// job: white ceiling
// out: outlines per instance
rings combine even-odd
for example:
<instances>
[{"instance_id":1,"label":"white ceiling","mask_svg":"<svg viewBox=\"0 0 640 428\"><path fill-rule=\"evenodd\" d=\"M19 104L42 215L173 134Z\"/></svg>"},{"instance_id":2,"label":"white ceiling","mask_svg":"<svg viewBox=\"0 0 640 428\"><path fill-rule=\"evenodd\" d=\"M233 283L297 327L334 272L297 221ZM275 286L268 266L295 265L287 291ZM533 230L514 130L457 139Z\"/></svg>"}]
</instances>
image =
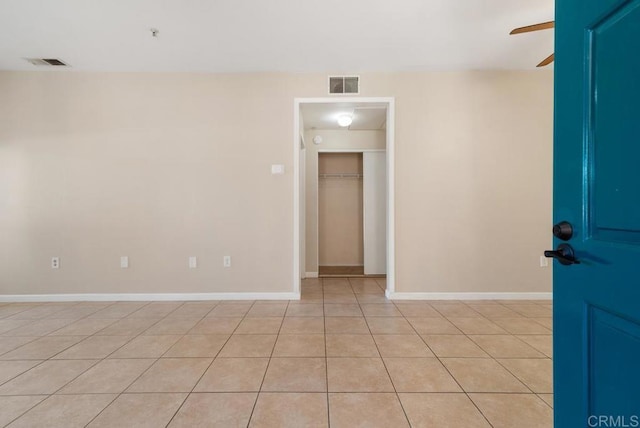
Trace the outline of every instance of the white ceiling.
<instances>
[{"instance_id":1,"label":"white ceiling","mask_svg":"<svg viewBox=\"0 0 640 428\"><path fill-rule=\"evenodd\" d=\"M0 0L0 70L32 70L36 67L24 61L25 57L58 58L67 62L76 70L115 71L183 71L228 72L286 71L293 72L342 72L486 69L531 69L553 51L553 30L514 36L507 35L512 28L554 19L554 0L325 0L321 1L303 0ZM151 36L150 27L160 30L157 39Z\"/></svg>"},{"instance_id":2,"label":"white ceiling","mask_svg":"<svg viewBox=\"0 0 640 428\"><path fill-rule=\"evenodd\" d=\"M336 130L380 130L386 128L386 104L364 103L308 103L306 104L301 104L301 112L303 119L305 129ZM345 114L352 116L353 120L352 124L348 128L340 127L337 123L338 117Z\"/></svg>"}]
</instances>

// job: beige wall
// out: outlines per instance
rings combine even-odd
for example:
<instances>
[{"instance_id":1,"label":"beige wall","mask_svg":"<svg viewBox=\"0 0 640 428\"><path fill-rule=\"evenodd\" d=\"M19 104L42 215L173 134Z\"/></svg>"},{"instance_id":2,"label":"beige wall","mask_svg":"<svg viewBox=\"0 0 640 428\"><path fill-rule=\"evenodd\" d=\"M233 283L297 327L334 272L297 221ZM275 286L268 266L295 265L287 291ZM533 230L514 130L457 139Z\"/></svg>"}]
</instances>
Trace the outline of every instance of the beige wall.
<instances>
[{"instance_id":1,"label":"beige wall","mask_svg":"<svg viewBox=\"0 0 640 428\"><path fill-rule=\"evenodd\" d=\"M306 157L306 202L305 207L306 239L306 272L317 273L319 257L318 251L319 247L318 242L319 233L318 226L318 156L319 150L349 149L384 149L386 144L386 131L364 130L353 131L343 130L305 130L305 138L307 142ZM313 136L322 136L322 142L319 146L312 143Z\"/></svg>"},{"instance_id":2,"label":"beige wall","mask_svg":"<svg viewBox=\"0 0 640 428\"><path fill-rule=\"evenodd\" d=\"M318 224L319 262L320 266L364 266L363 218L363 178L349 178L327 177L318 179ZM362 153L320 153L318 157L318 174L363 174Z\"/></svg>"},{"instance_id":3,"label":"beige wall","mask_svg":"<svg viewBox=\"0 0 640 428\"><path fill-rule=\"evenodd\" d=\"M285 291L292 290L293 176L293 98L326 96L326 74L247 74L242 75L1 72L0 85L0 294L51 293ZM396 97L396 291L551 291L551 270L538 267L539 254L551 244L552 71L488 72L361 74L363 95ZM288 172L280 177L269 174L271 163L284 163ZM50 270L50 256L61 256L61 270ZM187 256L199 256L198 269L187 269ZM129 255L131 268L119 269L119 256ZM221 256L232 255L233 267L224 270Z\"/></svg>"}]
</instances>

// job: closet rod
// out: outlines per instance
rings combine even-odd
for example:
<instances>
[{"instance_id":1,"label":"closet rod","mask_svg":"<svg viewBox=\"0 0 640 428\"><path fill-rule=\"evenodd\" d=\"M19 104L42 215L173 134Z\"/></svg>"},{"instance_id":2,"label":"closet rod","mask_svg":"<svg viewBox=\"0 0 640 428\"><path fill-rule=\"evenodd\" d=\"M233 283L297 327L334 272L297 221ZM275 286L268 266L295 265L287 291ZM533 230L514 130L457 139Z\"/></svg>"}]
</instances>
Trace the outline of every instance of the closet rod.
<instances>
[{"instance_id":1,"label":"closet rod","mask_svg":"<svg viewBox=\"0 0 640 428\"><path fill-rule=\"evenodd\" d=\"M319 178L362 178L363 176L362 174L356 173L327 173L325 174L319 174Z\"/></svg>"}]
</instances>

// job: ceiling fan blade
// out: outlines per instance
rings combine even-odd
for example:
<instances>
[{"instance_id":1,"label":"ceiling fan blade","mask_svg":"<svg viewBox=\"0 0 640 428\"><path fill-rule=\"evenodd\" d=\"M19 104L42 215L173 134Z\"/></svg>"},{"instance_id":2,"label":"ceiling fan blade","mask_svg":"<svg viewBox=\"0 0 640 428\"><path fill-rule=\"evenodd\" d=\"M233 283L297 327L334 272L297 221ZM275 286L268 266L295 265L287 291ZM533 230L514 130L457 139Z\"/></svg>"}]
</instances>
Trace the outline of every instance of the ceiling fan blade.
<instances>
[{"instance_id":1,"label":"ceiling fan blade","mask_svg":"<svg viewBox=\"0 0 640 428\"><path fill-rule=\"evenodd\" d=\"M541 62L536 66L538 67L543 67L548 65L554 61L554 53L551 54L551 55L546 58Z\"/></svg>"},{"instance_id":2,"label":"ceiling fan blade","mask_svg":"<svg viewBox=\"0 0 640 428\"><path fill-rule=\"evenodd\" d=\"M548 29L554 28L555 24L555 21L545 22L528 26L516 28L510 32L510 35L518 34Z\"/></svg>"}]
</instances>

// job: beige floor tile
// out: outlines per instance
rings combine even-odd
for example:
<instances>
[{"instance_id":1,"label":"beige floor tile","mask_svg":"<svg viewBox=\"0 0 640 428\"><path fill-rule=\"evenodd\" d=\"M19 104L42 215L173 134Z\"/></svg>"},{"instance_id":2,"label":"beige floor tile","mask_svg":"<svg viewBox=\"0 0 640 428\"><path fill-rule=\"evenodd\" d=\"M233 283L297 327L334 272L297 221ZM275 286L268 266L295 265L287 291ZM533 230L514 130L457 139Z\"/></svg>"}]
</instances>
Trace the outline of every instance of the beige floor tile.
<instances>
[{"instance_id":1,"label":"beige floor tile","mask_svg":"<svg viewBox=\"0 0 640 428\"><path fill-rule=\"evenodd\" d=\"M396 317L401 317L402 313L391 303L384 304L360 304L361 308L365 316Z\"/></svg>"},{"instance_id":2,"label":"beige floor tile","mask_svg":"<svg viewBox=\"0 0 640 428\"><path fill-rule=\"evenodd\" d=\"M277 337L276 335L233 335L225 345L218 356L222 357L270 357Z\"/></svg>"},{"instance_id":3,"label":"beige floor tile","mask_svg":"<svg viewBox=\"0 0 640 428\"><path fill-rule=\"evenodd\" d=\"M62 428L83 427L116 398L116 394L92 394L90 395L57 395L51 396L36 406L11 424L11 428L17 428L22 427L27 428L46 425L49 428L54 428L58 427Z\"/></svg>"},{"instance_id":4,"label":"beige floor tile","mask_svg":"<svg viewBox=\"0 0 640 428\"><path fill-rule=\"evenodd\" d=\"M396 306L401 313L406 317L441 317L443 316L427 303L396 303Z\"/></svg>"},{"instance_id":5,"label":"beige floor tile","mask_svg":"<svg viewBox=\"0 0 640 428\"><path fill-rule=\"evenodd\" d=\"M494 319L494 322L499 325L507 331L512 334L551 334L551 331L534 320L522 317L516 318L508 318ZM477 333L481 335L485 333Z\"/></svg>"},{"instance_id":6,"label":"beige floor tile","mask_svg":"<svg viewBox=\"0 0 640 428\"><path fill-rule=\"evenodd\" d=\"M389 303L389 301L384 294L379 294L356 294L356 298L358 303L363 304L374 304Z\"/></svg>"},{"instance_id":7,"label":"beige floor tile","mask_svg":"<svg viewBox=\"0 0 640 428\"><path fill-rule=\"evenodd\" d=\"M404 318L392 317L367 317L366 320L372 334L413 334L416 332L413 328Z\"/></svg>"},{"instance_id":8,"label":"beige floor tile","mask_svg":"<svg viewBox=\"0 0 640 428\"><path fill-rule=\"evenodd\" d=\"M409 427L408 423L396 394L384 393L331 393L329 396L330 418L330 424L332 428L392 428Z\"/></svg>"},{"instance_id":9,"label":"beige floor tile","mask_svg":"<svg viewBox=\"0 0 640 428\"><path fill-rule=\"evenodd\" d=\"M96 360L52 360L46 361L0 386L0 395L27 395L52 394L75 378L95 364Z\"/></svg>"},{"instance_id":10,"label":"beige floor tile","mask_svg":"<svg viewBox=\"0 0 640 428\"><path fill-rule=\"evenodd\" d=\"M59 394L113 393L121 393L128 387L145 371L154 363L155 359L107 359L100 362L82 374L59 391Z\"/></svg>"},{"instance_id":11,"label":"beige floor tile","mask_svg":"<svg viewBox=\"0 0 640 428\"><path fill-rule=\"evenodd\" d=\"M411 317L406 319L408 320L418 334L462 334L462 332L449 321L445 318L429 317Z\"/></svg>"},{"instance_id":12,"label":"beige floor tile","mask_svg":"<svg viewBox=\"0 0 640 428\"><path fill-rule=\"evenodd\" d=\"M211 363L213 359L205 358L163 358L157 361L128 388L126 392L190 392L207 369Z\"/></svg>"},{"instance_id":13,"label":"beige floor tile","mask_svg":"<svg viewBox=\"0 0 640 428\"><path fill-rule=\"evenodd\" d=\"M326 334L326 348L328 357L379 357L380 355L372 336L363 334L357 335L344 334L336 335Z\"/></svg>"},{"instance_id":14,"label":"beige floor tile","mask_svg":"<svg viewBox=\"0 0 640 428\"><path fill-rule=\"evenodd\" d=\"M199 392L246 392L259 391L264 378L269 359L267 358L217 358L208 369L196 386L194 391Z\"/></svg>"},{"instance_id":15,"label":"beige floor tile","mask_svg":"<svg viewBox=\"0 0 640 428\"><path fill-rule=\"evenodd\" d=\"M326 318L327 317L338 317L347 316L345 317L361 316L363 315L359 305L356 303L325 303L324 308Z\"/></svg>"},{"instance_id":16,"label":"beige floor tile","mask_svg":"<svg viewBox=\"0 0 640 428\"><path fill-rule=\"evenodd\" d=\"M271 358L262 387L262 391L275 392L327 392L327 384L326 363L324 358Z\"/></svg>"},{"instance_id":17,"label":"beige floor tile","mask_svg":"<svg viewBox=\"0 0 640 428\"><path fill-rule=\"evenodd\" d=\"M163 335L159 336L138 336L107 357L109 358L158 358L162 355L182 337L178 335Z\"/></svg>"},{"instance_id":18,"label":"beige floor tile","mask_svg":"<svg viewBox=\"0 0 640 428\"><path fill-rule=\"evenodd\" d=\"M553 394L537 394L543 401L552 408L553 408L554 405L553 400Z\"/></svg>"},{"instance_id":19,"label":"beige floor tile","mask_svg":"<svg viewBox=\"0 0 640 428\"><path fill-rule=\"evenodd\" d=\"M540 393L553 393L553 365L550 359L539 359L499 359L498 361L504 366L521 381L527 385L533 392Z\"/></svg>"},{"instance_id":20,"label":"beige floor tile","mask_svg":"<svg viewBox=\"0 0 640 428\"><path fill-rule=\"evenodd\" d=\"M273 354L274 357L325 357L325 336L321 334L301 335L284 335L280 334L277 339Z\"/></svg>"},{"instance_id":21,"label":"beige floor tile","mask_svg":"<svg viewBox=\"0 0 640 428\"><path fill-rule=\"evenodd\" d=\"M324 301L324 297L322 293L323 292L317 293L304 293L304 291L300 299L297 303L306 304L322 304Z\"/></svg>"},{"instance_id":22,"label":"beige floor tile","mask_svg":"<svg viewBox=\"0 0 640 428\"><path fill-rule=\"evenodd\" d=\"M256 317L252 318L247 318L243 319L233 334L278 334L283 320L283 317Z\"/></svg>"},{"instance_id":23,"label":"beige floor tile","mask_svg":"<svg viewBox=\"0 0 640 428\"><path fill-rule=\"evenodd\" d=\"M519 314L508 307L503 305L497 304L470 304L469 306L477 312L489 319L500 318L510 318L517 317L521 314Z\"/></svg>"},{"instance_id":24,"label":"beige floor tile","mask_svg":"<svg viewBox=\"0 0 640 428\"><path fill-rule=\"evenodd\" d=\"M550 308L539 305L510 305L509 308L517 313L526 317L538 318L551 317L552 315L552 311Z\"/></svg>"},{"instance_id":25,"label":"beige floor tile","mask_svg":"<svg viewBox=\"0 0 640 428\"><path fill-rule=\"evenodd\" d=\"M28 360L24 361L14 360L9 361L0 361L0 384L1 384L23 373L37 365L41 363L41 360Z\"/></svg>"},{"instance_id":26,"label":"beige floor tile","mask_svg":"<svg viewBox=\"0 0 640 428\"><path fill-rule=\"evenodd\" d=\"M131 340L131 337L125 336L91 336L75 345L58 354L53 357L55 359L102 359L121 347L126 343Z\"/></svg>"},{"instance_id":27,"label":"beige floor tile","mask_svg":"<svg viewBox=\"0 0 640 428\"><path fill-rule=\"evenodd\" d=\"M201 427L224 428L243 428L247 427L257 396L257 393L194 393L189 396L171 422L168 428L186 428Z\"/></svg>"},{"instance_id":28,"label":"beige floor tile","mask_svg":"<svg viewBox=\"0 0 640 428\"><path fill-rule=\"evenodd\" d=\"M394 391L393 386L381 358L327 358L328 383L329 391L334 392L389 392Z\"/></svg>"},{"instance_id":29,"label":"beige floor tile","mask_svg":"<svg viewBox=\"0 0 640 428\"><path fill-rule=\"evenodd\" d=\"M230 335L186 335L176 342L162 357L215 357L222 348L228 339Z\"/></svg>"},{"instance_id":30,"label":"beige floor tile","mask_svg":"<svg viewBox=\"0 0 640 428\"><path fill-rule=\"evenodd\" d=\"M308 428L323 428L328 426L328 420L327 397L325 393L260 393L249 426L251 428L299 428L303 427Z\"/></svg>"},{"instance_id":31,"label":"beige floor tile","mask_svg":"<svg viewBox=\"0 0 640 428\"><path fill-rule=\"evenodd\" d=\"M182 302L152 302L134 312L127 316L129 318L162 318L166 316L175 310L183 304Z\"/></svg>"},{"instance_id":32,"label":"beige floor tile","mask_svg":"<svg viewBox=\"0 0 640 428\"><path fill-rule=\"evenodd\" d=\"M460 387L443 366L436 358L385 358L384 361L391 378L396 391L401 392L461 392Z\"/></svg>"},{"instance_id":33,"label":"beige floor tile","mask_svg":"<svg viewBox=\"0 0 640 428\"><path fill-rule=\"evenodd\" d=\"M196 324L188 333L192 335L204 335L227 334L232 334L243 319L239 317L206 317Z\"/></svg>"},{"instance_id":34,"label":"beige floor tile","mask_svg":"<svg viewBox=\"0 0 640 428\"><path fill-rule=\"evenodd\" d=\"M320 334L324 333L324 317L285 317L285 318L281 327L280 334Z\"/></svg>"},{"instance_id":35,"label":"beige floor tile","mask_svg":"<svg viewBox=\"0 0 640 428\"><path fill-rule=\"evenodd\" d=\"M51 336L88 336L96 333L117 321L113 319L107 319L87 318L75 322L64 327L49 334Z\"/></svg>"},{"instance_id":36,"label":"beige floor tile","mask_svg":"<svg viewBox=\"0 0 640 428\"><path fill-rule=\"evenodd\" d=\"M369 335L371 334L364 318L362 317L327 317L325 320L326 334L365 334Z\"/></svg>"},{"instance_id":37,"label":"beige floor tile","mask_svg":"<svg viewBox=\"0 0 640 428\"><path fill-rule=\"evenodd\" d=\"M153 428L166 426L187 396L187 394L181 393L146 393L142 394L122 394L87 426L92 428L103 427L108 428L117 427L131 427L142 428L146 427Z\"/></svg>"},{"instance_id":38,"label":"beige floor tile","mask_svg":"<svg viewBox=\"0 0 640 428\"><path fill-rule=\"evenodd\" d=\"M201 320L200 318L166 318L153 325L142 333L144 335L180 335L185 334Z\"/></svg>"},{"instance_id":39,"label":"beige floor tile","mask_svg":"<svg viewBox=\"0 0 640 428\"><path fill-rule=\"evenodd\" d=\"M338 279L334 280L330 280L333 282L329 283L325 282L323 285L323 290L325 294L345 294L349 295L353 294L352 288L348 280L344 279Z\"/></svg>"},{"instance_id":40,"label":"beige floor tile","mask_svg":"<svg viewBox=\"0 0 640 428\"><path fill-rule=\"evenodd\" d=\"M430 393L410 394L402 393L398 396L413 428L492 428L486 420L473 403L465 394L439 393Z\"/></svg>"},{"instance_id":41,"label":"beige floor tile","mask_svg":"<svg viewBox=\"0 0 640 428\"><path fill-rule=\"evenodd\" d=\"M549 428L553 427L553 410L542 400L534 394L470 394L470 397L487 418L494 428Z\"/></svg>"},{"instance_id":42,"label":"beige floor tile","mask_svg":"<svg viewBox=\"0 0 640 428\"><path fill-rule=\"evenodd\" d=\"M131 318L125 318L117 321L96 333L97 335L114 336L120 335L121 336L137 336L159 321L161 320L157 318L141 318L137 319Z\"/></svg>"},{"instance_id":43,"label":"beige floor tile","mask_svg":"<svg viewBox=\"0 0 640 428\"><path fill-rule=\"evenodd\" d=\"M46 336L26 344L14 350L4 354L0 358L0 360L5 360L48 359L81 341L86 336L60 336L56 337L52 336Z\"/></svg>"},{"instance_id":44,"label":"beige floor tile","mask_svg":"<svg viewBox=\"0 0 640 428\"><path fill-rule=\"evenodd\" d=\"M64 319L45 319L32 322L21 327L3 333L4 336L44 336L56 331L72 323L74 320Z\"/></svg>"},{"instance_id":45,"label":"beige floor tile","mask_svg":"<svg viewBox=\"0 0 640 428\"><path fill-rule=\"evenodd\" d=\"M355 294L351 293L352 294L342 294L328 293L324 292L323 299L325 304L349 304L353 305L358 303L358 301ZM325 315L327 315L326 312L326 307L325 310Z\"/></svg>"},{"instance_id":46,"label":"beige floor tile","mask_svg":"<svg viewBox=\"0 0 640 428\"><path fill-rule=\"evenodd\" d=\"M0 355L4 354L17 348L23 345L38 339L40 337L15 336L17 337L0 337Z\"/></svg>"},{"instance_id":47,"label":"beige floor tile","mask_svg":"<svg viewBox=\"0 0 640 428\"><path fill-rule=\"evenodd\" d=\"M251 308L252 304L248 303L239 303L237 304L223 304L219 305L214 308L208 313L207 318L214 317L231 317L235 318L240 317L244 317L248 313Z\"/></svg>"},{"instance_id":48,"label":"beige floor tile","mask_svg":"<svg viewBox=\"0 0 640 428\"><path fill-rule=\"evenodd\" d=\"M61 311L68 307L68 304L53 304L49 303L35 306L22 312L16 314L9 317L11 319L28 319L33 320L42 319L48 317L48 316Z\"/></svg>"},{"instance_id":49,"label":"beige floor tile","mask_svg":"<svg viewBox=\"0 0 640 428\"><path fill-rule=\"evenodd\" d=\"M516 337L511 335L474 335L469 337L494 358L516 358L520 357L525 358L542 358L545 356L533 348L523 341Z\"/></svg>"},{"instance_id":50,"label":"beige floor tile","mask_svg":"<svg viewBox=\"0 0 640 428\"><path fill-rule=\"evenodd\" d=\"M318 317L324 316L324 309L323 304L319 303L293 303L293 302L289 304L286 312L286 316L299 316L297 317L312 316Z\"/></svg>"},{"instance_id":51,"label":"beige floor tile","mask_svg":"<svg viewBox=\"0 0 640 428\"><path fill-rule=\"evenodd\" d=\"M287 303L256 303L249 311L246 316L249 317L284 317L287 307Z\"/></svg>"},{"instance_id":52,"label":"beige floor tile","mask_svg":"<svg viewBox=\"0 0 640 428\"><path fill-rule=\"evenodd\" d=\"M382 357L433 357L434 355L429 349L418 335L414 334L410 335L373 335L380 353Z\"/></svg>"},{"instance_id":53,"label":"beige floor tile","mask_svg":"<svg viewBox=\"0 0 640 428\"><path fill-rule=\"evenodd\" d=\"M457 327L466 334L470 335L475 334L506 334L505 330L495 323L483 317L449 317L448 319ZM502 320L501 318L496 320Z\"/></svg>"},{"instance_id":54,"label":"beige floor tile","mask_svg":"<svg viewBox=\"0 0 640 428\"><path fill-rule=\"evenodd\" d=\"M434 353L439 357L490 357L482 349L466 336L462 335L423 335L422 337L426 342Z\"/></svg>"},{"instance_id":55,"label":"beige floor tile","mask_svg":"<svg viewBox=\"0 0 640 428\"><path fill-rule=\"evenodd\" d=\"M4 427L30 409L48 397L44 395L33 395L31 396L0 396L0 410L0 426Z\"/></svg>"},{"instance_id":56,"label":"beige floor tile","mask_svg":"<svg viewBox=\"0 0 640 428\"><path fill-rule=\"evenodd\" d=\"M538 317L536 318L529 318L532 320L538 323L547 328L551 331L553 330L553 321L551 317L540 318Z\"/></svg>"},{"instance_id":57,"label":"beige floor tile","mask_svg":"<svg viewBox=\"0 0 640 428\"><path fill-rule=\"evenodd\" d=\"M174 311L169 314L167 318L183 317L184 318L201 318L207 315L214 307L218 305L217 301L201 301L197 302L187 302Z\"/></svg>"},{"instance_id":58,"label":"beige floor tile","mask_svg":"<svg viewBox=\"0 0 640 428\"><path fill-rule=\"evenodd\" d=\"M138 310L142 307L149 303L145 302L118 302L114 304L103 309L93 313L87 318L100 318L105 319L109 318L116 319L122 318Z\"/></svg>"},{"instance_id":59,"label":"beige floor tile","mask_svg":"<svg viewBox=\"0 0 640 428\"><path fill-rule=\"evenodd\" d=\"M518 335L516 337L525 342L548 357L553 358L553 344L552 335Z\"/></svg>"},{"instance_id":60,"label":"beige floor tile","mask_svg":"<svg viewBox=\"0 0 640 428\"><path fill-rule=\"evenodd\" d=\"M493 359L483 358L442 358L442 362L466 392L529 392L528 388Z\"/></svg>"},{"instance_id":61,"label":"beige floor tile","mask_svg":"<svg viewBox=\"0 0 640 428\"><path fill-rule=\"evenodd\" d=\"M374 281L370 283L353 283L351 284L353 292L357 294L373 294L384 295L384 290Z\"/></svg>"},{"instance_id":62,"label":"beige floor tile","mask_svg":"<svg viewBox=\"0 0 640 428\"><path fill-rule=\"evenodd\" d=\"M465 318L482 317L479 313L470 307L465 304L459 303L448 303L434 302L430 305L442 315L448 318L455 317L467 317Z\"/></svg>"}]
</instances>

